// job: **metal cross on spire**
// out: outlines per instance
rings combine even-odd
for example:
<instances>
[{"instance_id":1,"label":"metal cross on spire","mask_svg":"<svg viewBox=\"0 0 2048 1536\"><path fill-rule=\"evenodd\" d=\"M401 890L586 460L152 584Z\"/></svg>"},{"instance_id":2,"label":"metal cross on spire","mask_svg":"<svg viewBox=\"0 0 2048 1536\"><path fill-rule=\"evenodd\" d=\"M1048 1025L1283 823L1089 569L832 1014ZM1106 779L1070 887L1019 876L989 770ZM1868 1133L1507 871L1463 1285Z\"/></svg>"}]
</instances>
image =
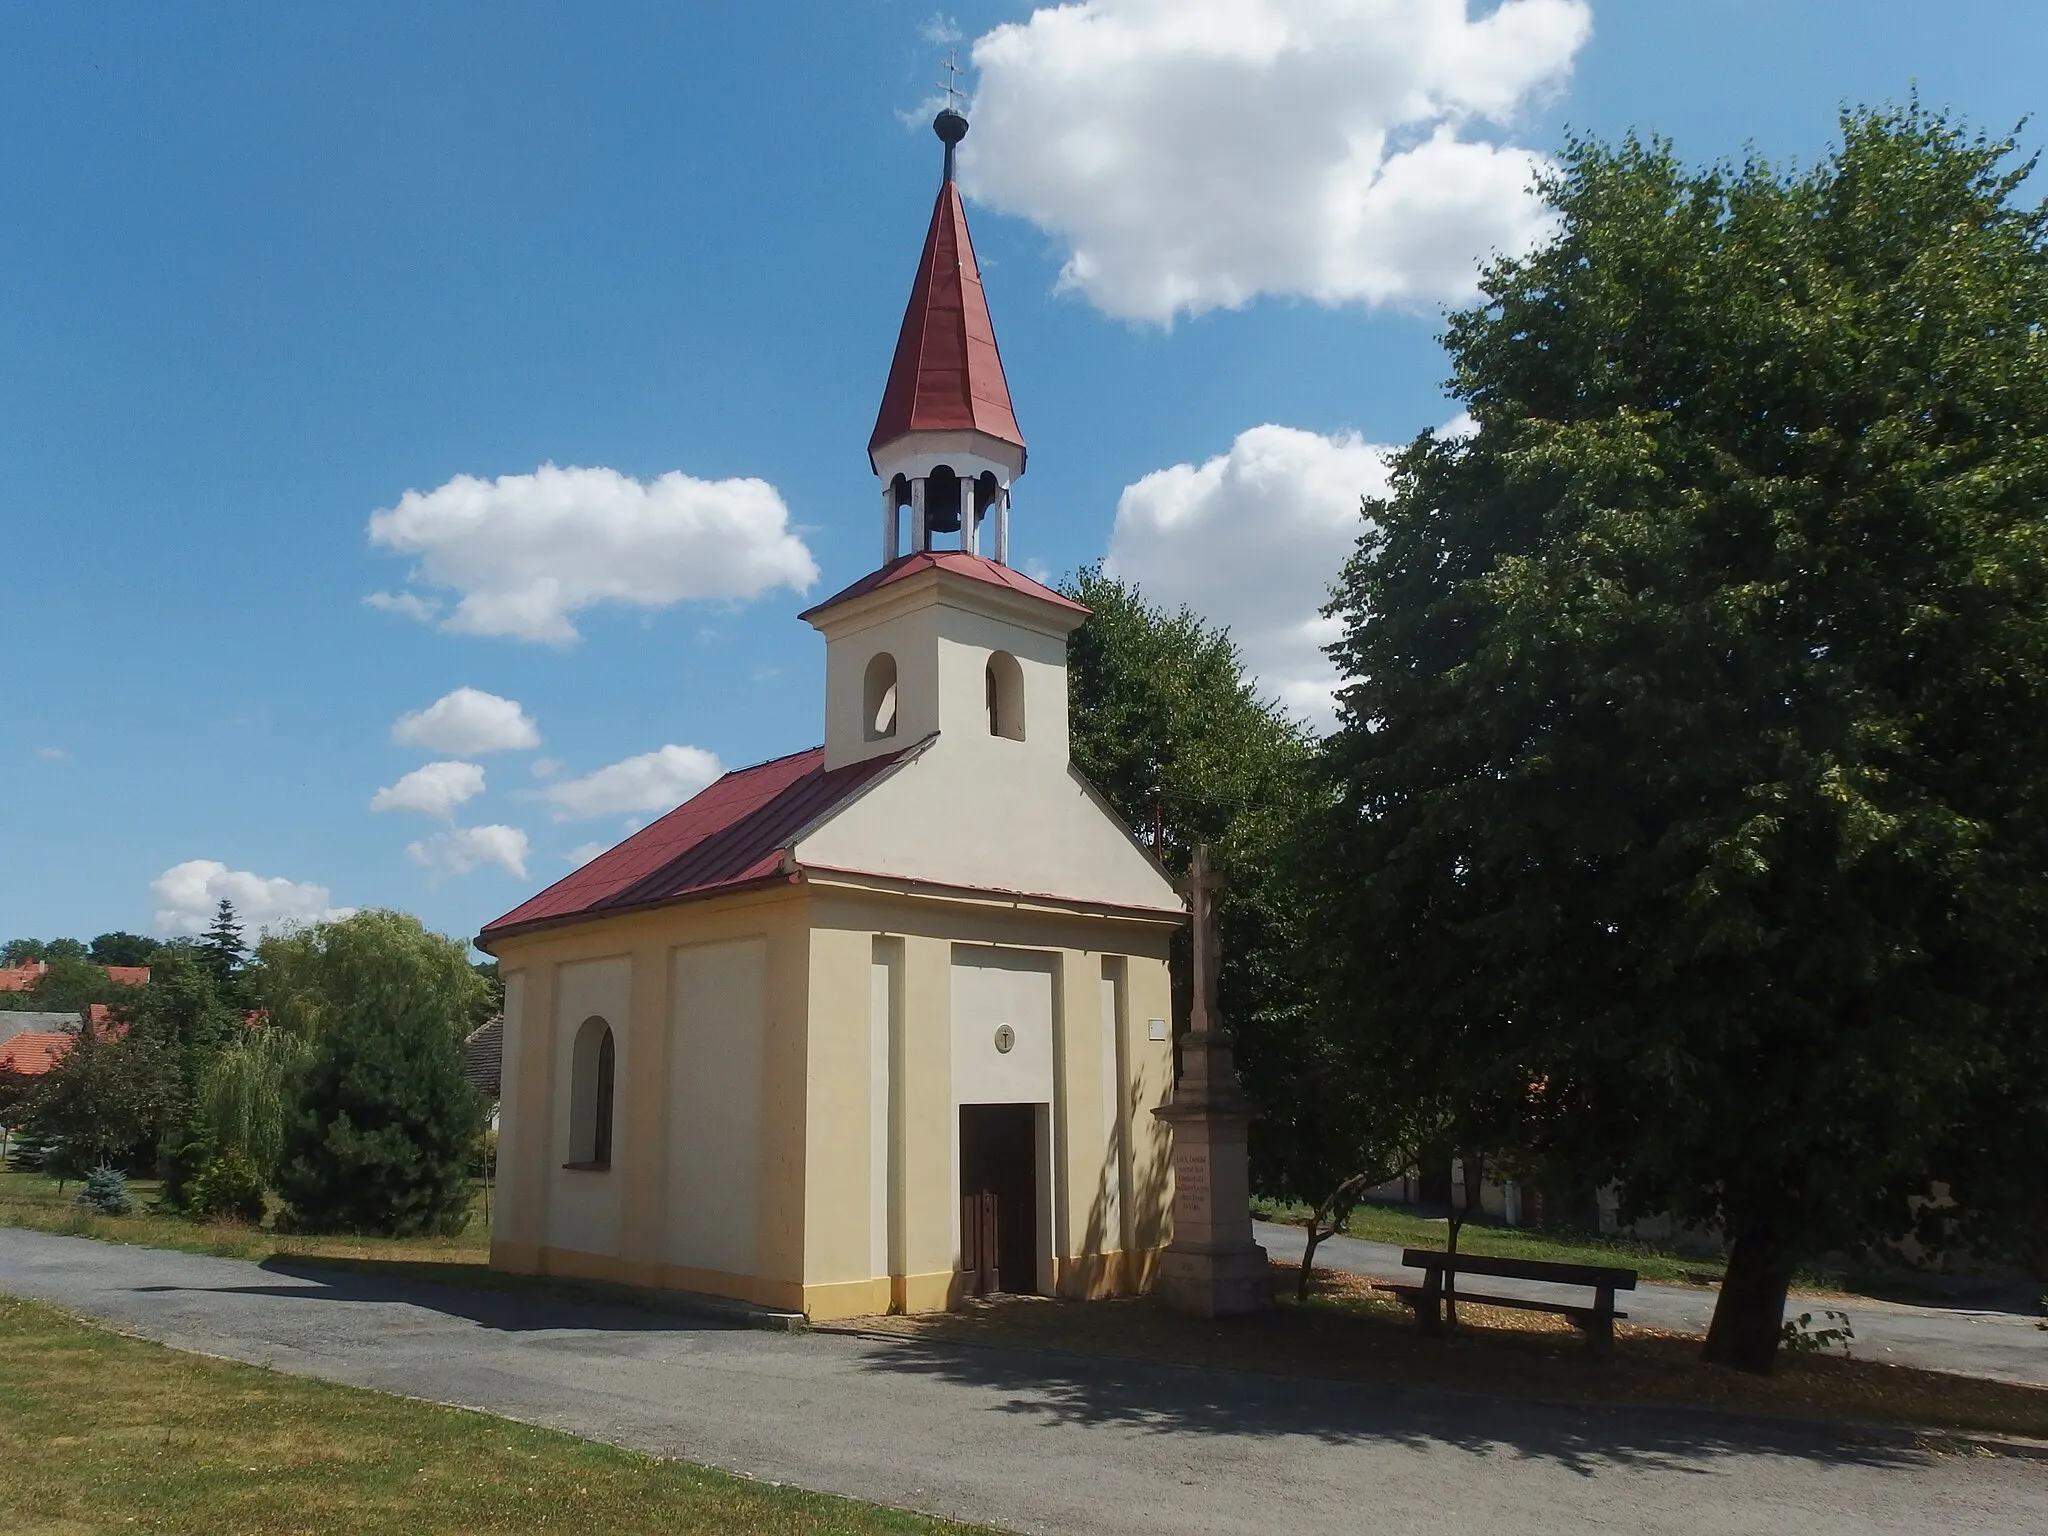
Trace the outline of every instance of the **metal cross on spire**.
<instances>
[{"instance_id":1,"label":"metal cross on spire","mask_svg":"<svg viewBox=\"0 0 2048 1536\"><path fill-rule=\"evenodd\" d=\"M959 86L960 79L965 73L957 63L957 49L949 49L947 58L942 66L947 72L946 78L937 84L946 94L946 109L957 113L961 111L961 104L966 100L966 94Z\"/></svg>"}]
</instances>

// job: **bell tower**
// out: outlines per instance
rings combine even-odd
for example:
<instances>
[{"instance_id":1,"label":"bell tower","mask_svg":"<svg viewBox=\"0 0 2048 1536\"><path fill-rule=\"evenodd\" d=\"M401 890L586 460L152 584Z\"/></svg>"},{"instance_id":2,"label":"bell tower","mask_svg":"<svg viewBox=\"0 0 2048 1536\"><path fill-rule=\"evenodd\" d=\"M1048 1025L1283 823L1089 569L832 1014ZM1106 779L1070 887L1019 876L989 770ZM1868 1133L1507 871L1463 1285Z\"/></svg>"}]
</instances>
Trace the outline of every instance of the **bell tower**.
<instances>
[{"instance_id":1,"label":"bell tower","mask_svg":"<svg viewBox=\"0 0 2048 1536\"><path fill-rule=\"evenodd\" d=\"M885 567L903 555L950 547L981 556L985 532L992 535L987 553L1000 565L1009 563L1008 518L1012 483L1025 471L1026 449L1014 412L955 177L955 149L969 130L966 117L949 105L935 117L932 128L945 146L942 180L869 447L870 464L882 482L883 519L882 562ZM902 523L908 513L908 550Z\"/></svg>"},{"instance_id":2,"label":"bell tower","mask_svg":"<svg viewBox=\"0 0 2048 1536\"><path fill-rule=\"evenodd\" d=\"M958 766L962 784L988 786L1043 772L1064 784L1069 770L1066 639L1088 610L1010 566L1008 513L1012 483L1024 470L1026 450L1014 413L954 174L954 153L969 125L950 105L932 123L945 148L943 175L869 448L870 463L882 481L884 522L881 567L803 615L827 640L825 766L830 770L912 747Z\"/></svg>"}]
</instances>

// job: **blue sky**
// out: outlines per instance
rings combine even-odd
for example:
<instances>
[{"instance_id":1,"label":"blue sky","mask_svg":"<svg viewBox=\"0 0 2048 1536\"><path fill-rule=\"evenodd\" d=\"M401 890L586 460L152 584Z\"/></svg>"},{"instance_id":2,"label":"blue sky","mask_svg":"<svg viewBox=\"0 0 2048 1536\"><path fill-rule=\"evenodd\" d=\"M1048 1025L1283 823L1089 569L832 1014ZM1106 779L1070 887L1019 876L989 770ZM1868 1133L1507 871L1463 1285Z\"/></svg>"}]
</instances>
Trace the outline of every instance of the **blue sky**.
<instances>
[{"instance_id":1,"label":"blue sky","mask_svg":"<svg viewBox=\"0 0 2048 1536\"><path fill-rule=\"evenodd\" d=\"M1447 420L1438 320L1481 242L1533 228L1514 170L1574 129L1668 133L1688 157L1821 155L1840 103L1922 96L1996 132L2044 107L2037 5L1879 0L1513 0L1501 7L1444 0L1099 0L1088 11L850 0L806 5L5 6L0 18L0 496L8 702L0 717L0 935L178 930L223 890L268 916L387 904L468 934L713 771L813 744L820 736L821 643L794 613L872 566L879 531L864 450L938 172L927 102L951 31L977 98L963 180L1031 466L1015 497L1015 562L1053 576L1093 558L1233 625L1270 688L1313 719L1323 692L1308 619L1385 445ZM696 531L588 556L589 595L534 599L532 581L647 516ZM416 492L410 550L372 544L371 517ZM1381 202L1361 214L1360 165L1331 158L1367 130ZM547 488L523 479L548 464L610 472ZM470 693L393 741L396 722L463 688ZM535 569L480 569L517 548Z\"/></svg>"}]
</instances>

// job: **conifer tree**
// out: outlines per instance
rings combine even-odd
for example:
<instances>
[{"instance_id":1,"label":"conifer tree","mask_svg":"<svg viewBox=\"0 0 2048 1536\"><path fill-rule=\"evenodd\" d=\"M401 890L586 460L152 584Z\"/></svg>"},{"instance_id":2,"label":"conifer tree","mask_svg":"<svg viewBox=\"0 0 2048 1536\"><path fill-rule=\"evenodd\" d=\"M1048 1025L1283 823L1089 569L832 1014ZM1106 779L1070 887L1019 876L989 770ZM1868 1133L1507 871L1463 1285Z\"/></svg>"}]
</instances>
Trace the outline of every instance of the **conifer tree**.
<instances>
[{"instance_id":1,"label":"conifer tree","mask_svg":"<svg viewBox=\"0 0 2048 1536\"><path fill-rule=\"evenodd\" d=\"M224 898L219 902L215 917L200 941L200 953L219 986L226 987L233 981L243 964L247 953L243 930L231 901Z\"/></svg>"},{"instance_id":2,"label":"conifer tree","mask_svg":"<svg viewBox=\"0 0 2048 1536\"><path fill-rule=\"evenodd\" d=\"M320 1028L285 1140L276 1186L301 1230L353 1231L400 1235L459 1232L468 1217L467 1162L485 1107L465 1075L460 1041L480 985L460 944L426 932L415 918L374 910L299 935L300 984L316 994Z\"/></svg>"}]
</instances>

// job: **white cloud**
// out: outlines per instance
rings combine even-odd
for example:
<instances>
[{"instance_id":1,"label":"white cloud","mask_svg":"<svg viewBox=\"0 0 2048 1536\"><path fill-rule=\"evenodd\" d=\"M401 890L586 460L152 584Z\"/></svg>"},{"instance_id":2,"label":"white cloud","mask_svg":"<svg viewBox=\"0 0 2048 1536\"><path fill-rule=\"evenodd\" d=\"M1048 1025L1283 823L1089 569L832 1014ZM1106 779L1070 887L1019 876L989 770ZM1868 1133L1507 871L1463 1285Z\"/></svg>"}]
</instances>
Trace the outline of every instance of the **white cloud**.
<instances>
[{"instance_id":1,"label":"white cloud","mask_svg":"<svg viewBox=\"0 0 2048 1536\"><path fill-rule=\"evenodd\" d=\"M564 861L576 867L581 867L608 850L613 845L594 841L581 844L564 855Z\"/></svg>"},{"instance_id":2,"label":"white cloud","mask_svg":"<svg viewBox=\"0 0 2048 1536\"><path fill-rule=\"evenodd\" d=\"M539 793L551 804L556 821L592 818L624 812L672 809L718 778L724 770L717 756L701 748L669 744L653 752L624 759L585 776L549 786Z\"/></svg>"},{"instance_id":3,"label":"white cloud","mask_svg":"<svg viewBox=\"0 0 2048 1536\"><path fill-rule=\"evenodd\" d=\"M40 760L56 762L66 761L70 759L71 753L64 748L53 746L44 746L36 749L35 755Z\"/></svg>"},{"instance_id":4,"label":"white cloud","mask_svg":"<svg viewBox=\"0 0 2048 1536\"><path fill-rule=\"evenodd\" d=\"M462 761L441 761L428 764L401 777L394 785L379 789L369 805L373 812L404 811L449 818L458 806L485 789L485 773L480 765Z\"/></svg>"},{"instance_id":5,"label":"white cloud","mask_svg":"<svg viewBox=\"0 0 2048 1536\"><path fill-rule=\"evenodd\" d=\"M534 760L530 766L533 777L537 779L548 779L559 773L564 765L560 759L549 757L542 757Z\"/></svg>"},{"instance_id":6,"label":"white cloud","mask_svg":"<svg viewBox=\"0 0 2048 1536\"><path fill-rule=\"evenodd\" d=\"M395 744L435 751L470 755L495 751L532 749L543 741L537 726L518 703L471 687L460 687L447 694L423 710L408 712L393 725L391 739Z\"/></svg>"},{"instance_id":7,"label":"white cloud","mask_svg":"<svg viewBox=\"0 0 2048 1536\"><path fill-rule=\"evenodd\" d=\"M410 592L379 592L368 593L363 599L364 605L383 611L396 613L427 623L440 615L440 604Z\"/></svg>"},{"instance_id":8,"label":"white cloud","mask_svg":"<svg viewBox=\"0 0 2048 1536\"><path fill-rule=\"evenodd\" d=\"M920 35L926 42L941 46L962 41L963 34L955 20L941 12L936 11L920 26Z\"/></svg>"},{"instance_id":9,"label":"white cloud","mask_svg":"<svg viewBox=\"0 0 2048 1536\"><path fill-rule=\"evenodd\" d=\"M1121 492L1105 572L1141 586L1148 601L1174 609L1184 604L1211 622L1227 626L1264 690L1320 731L1334 724L1335 670L1320 649L1337 634L1339 623L1319 616L1329 590L1363 529L1359 514L1361 497L1387 494L1389 450L1345 433L1332 438L1275 424L1241 432L1229 451L1199 465L1181 464L1151 473Z\"/></svg>"},{"instance_id":10,"label":"white cloud","mask_svg":"<svg viewBox=\"0 0 2048 1536\"><path fill-rule=\"evenodd\" d=\"M355 908L333 906L328 888L317 884L263 877L248 871L232 870L217 860L187 860L164 871L149 887L157 932L169 935L200 935L211 924L221 900L231 901L248 937L296 924L333 920L351 915Z\"/></svg>"},{"instance_id":11,"label":"white cloud","mask_svg":"<svg viewBox=\"0 0 2048 1536\"><path fill-rule=\"evenodd\" d=\"M1053 232L1068 252L1060 283L1114 316L1166 323L1178 313L1244 305L1260 293L1415 307L1470 297L1478 263L1493 251L1524 251L1550 228L1550 215L1530 189L1540 155L1471 133L1476 122L1504 123L1563 84L1592 24L1586 0L1506 0L1475 19L1468 0L1091 0L1041 9L979 37L971 55L980 75L961 171L970 193Z\"/></svg>"},{"instance_id":12,"label":"white cloud","mask_svg":"<svg viewBox=\"0 0 2048 1536\"><path fill-rule=\"evenodd\" d=\"M652 608L695 599L749 600L779 585L803 591L819 573L806 544L788 529L788 509L774 487L757 478L703 481L674 471L644 483L607 468L561 468L550 464L531 474L485 480L461 474L431 492L407 491L395 507L374 512L368 526L372 543L418 560L414 579L458 592L459 600L442 627L457 632L563 643L577 639L573 616L596 603L614 602Z\"/></svg>"},{"instance_id":13,"label":"white cloud","mask_svg":"<svg viewBox=\"0 0 2048 1536\"><path fill-rule=\"evenodd\" d=\"M499 823L474 827L452 829L409 844L405 852L413 862L433 872L435 880L467 874L487 864L495 864L514 877L525 878L529 841L524 830Z\"/></svg>"}]
</instances>

